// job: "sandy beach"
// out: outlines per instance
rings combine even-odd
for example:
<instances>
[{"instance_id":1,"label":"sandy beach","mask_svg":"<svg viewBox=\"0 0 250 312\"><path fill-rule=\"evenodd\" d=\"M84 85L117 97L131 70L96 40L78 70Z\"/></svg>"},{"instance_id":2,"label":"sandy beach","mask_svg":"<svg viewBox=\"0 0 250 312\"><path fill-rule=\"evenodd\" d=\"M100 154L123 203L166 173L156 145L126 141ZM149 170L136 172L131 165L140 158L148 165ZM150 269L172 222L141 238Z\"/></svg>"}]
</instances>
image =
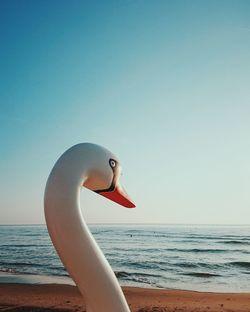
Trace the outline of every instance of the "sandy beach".
<instances>
[{"instance_id":1,"label":"sandy beach","mask_svg":"<svg viewBox=\"0 0 250 312\"><path fill-rule=\"evenodd\" d=\"M123 290L132 312L161 312L165 311L170 312L186 312L211 311L215 312L230 311L245 312L250 311L250 293L211 293L176 290L148 289L129 287L124 287ZM74 311L81 312L85 311L85 305L84 301L76 286L51 284L43 285L6 284L5 284L0 284L0 311L14 311L19 312L24 311L43 312L56 311L67 312Z\"/></svg>"}]
</instances>

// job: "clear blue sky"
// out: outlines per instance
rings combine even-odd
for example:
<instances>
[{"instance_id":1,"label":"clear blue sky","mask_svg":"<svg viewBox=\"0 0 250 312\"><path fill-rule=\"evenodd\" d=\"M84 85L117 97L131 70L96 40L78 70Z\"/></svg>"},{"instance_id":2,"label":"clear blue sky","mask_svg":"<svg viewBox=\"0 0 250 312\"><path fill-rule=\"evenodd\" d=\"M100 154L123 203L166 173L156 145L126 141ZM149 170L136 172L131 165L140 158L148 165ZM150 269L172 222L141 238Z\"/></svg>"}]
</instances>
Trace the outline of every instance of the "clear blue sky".
<instances>
[{"instance_id":1,"label":"clear blue sky","mask_svg":"<svg viewBox=\"0 0 250 312\"><path fill-rule=\"evenodd\" d=\"M250 1L102 1L26 1L1 0L0 5L0 34L1 38L0 61L1 82L0 87L0 173L0 223L43 223L43 193L47 177L55 161L65 149L76 143L88 141L100 144L108 148L119 157L123 166L123 184L137 205L137 209L127 210L87 190L83 190L81 202L87 222L129 222L200 223L249 223L250 215Z\"/></svg>"}]
</instances>

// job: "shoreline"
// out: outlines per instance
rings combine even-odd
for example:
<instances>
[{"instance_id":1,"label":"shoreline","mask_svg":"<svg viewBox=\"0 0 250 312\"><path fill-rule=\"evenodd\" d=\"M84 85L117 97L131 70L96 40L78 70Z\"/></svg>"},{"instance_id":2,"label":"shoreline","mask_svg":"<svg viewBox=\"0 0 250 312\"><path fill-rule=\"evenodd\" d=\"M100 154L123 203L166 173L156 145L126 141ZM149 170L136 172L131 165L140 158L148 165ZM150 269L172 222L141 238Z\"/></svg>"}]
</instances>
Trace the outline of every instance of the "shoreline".
<instances>
[{"instance_id":1,"label":"shoreline","mask_svg":"<svg viewBox=\"0 0 250 312\"><path fill-rule=\"evenodd\" d=\"M65 285L76 286L73 280L69 276L65 275L66 276L60 275L47 275L27 273L3 271L0 271L0 285L9 284L34 285L52 285L50 284L59 285ZM190 285L186 288L165 287L155 287L149 284L141 284L137 285L131 284L121 281L119 281L120 286L123 288L147 289L152 290L165 290L186 291L202 293L228 294L249 294L250 290L237 290L239 291L231 290L223 290L213 289L215 290L207 289L208 290L200 289L201 290L193 289Z\"/></svg>"},{"instance_id":2,"label":"shoreline","mask_svg":"<svg viewBox=\"0 0 250 312\"><path fill-rule=\"evenodd\" d=\"M156 289L133 287L122 287L132 312L179 312L192 312L211 311L215 312L230 311L245 312L249 311L250 303L250 293L219 293L169 289ZM18 312L24 311L31 312L47 312L51 311L58 312L85 312L85 304L83 299L76 286L59 284L30 284L0 283L0 310Z\"/></svg>"},{"instance_id":3,"label":"shoreline","mask_svg":"<svg viewBox=\"0 0 250 312\"><path fill-rule=\"evenodd\" d=\"M58 275L47 275L27 273L15 272L4 271L0 271L0 284L10 284L33 285L52 285L50 284L59 285L66 285L75 286L74 282L69 276L65 275L66 276ZM186 291L202 293L227 294L249 294L250 290L241 290L237 291L231 290L233 291L224 290L226 291L216 289L212 290L210 288L206 290L200 289L201 290L193 289L189 284L189 288L163 287L155 287L149 284L141 284L137 285L126 283L119 281L120 286L123 288L129 288L157 290L165 290Z\"/></svg>"}]
</instances>

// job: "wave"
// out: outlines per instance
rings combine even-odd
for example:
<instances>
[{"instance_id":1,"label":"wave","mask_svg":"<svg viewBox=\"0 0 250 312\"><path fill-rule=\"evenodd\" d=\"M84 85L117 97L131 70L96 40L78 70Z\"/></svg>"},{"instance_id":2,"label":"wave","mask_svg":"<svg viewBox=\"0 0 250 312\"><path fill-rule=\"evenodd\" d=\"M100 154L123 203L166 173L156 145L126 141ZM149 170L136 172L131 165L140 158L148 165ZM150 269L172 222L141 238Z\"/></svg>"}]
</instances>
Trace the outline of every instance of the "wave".
<instances>
[{"instance_id":1,"label":"wave","mask_svg":"<svg viewBox=\"0 0 250 312\"><path fill-rule=\"evenodd\" d=\"M227 252L231 250L223 249L215 249L211 248L205 249L200 248L186 249L172 248L168 248L170 249L166 249L166 251L183 252L200 253L216 253Z\"/></svg>"},{"instance_id":2,"label":"wave","mask_svg":"<svg viewBox=\"0 0 250 312\"><path fill-rule=\"evenodd\" d=\"M182 275L194 276L195 277L206 278L217 277L221 276L221 275L213 273L201 272L189 272L187 273L182 273Z\"/></svg>"},{"instance_id":3,"label":"wave","mask_svg":"<svg viewBox=\"0 0 250 312\"><path fill-rule=\"evenodd\" d=\"M220 241L219 243L227 244L231 244L244 245L250 245L250 242L247 240L226 240L224 241Z\"/></svg>"},{"instance_id":4,"label":"wave","mask_svg":"<svg viewBox=\"0 0 250 312\"><path fill-rule=\"evenodd\" d=\"M0 272L5 273L20 273L18 271L12 268L2 268L1 267Z\"/></svg>"},{"instance_id":5,"label":"wave","mask_svg":"<svg viewBox=\"0 0 250 312\"><path fill-rule=\"evenodd\" d=\"M196 262L192 262L180 261L180 259L175 261L155 261L155 259L152 259L152 261L136 262L138 261L125 261L127 262L116 261L116 265L117 265L129 268L136 270L143 270L170 271L175 271L179 269L194 269L201 268L211 270L217 269L221 269L225 266L224 265L220 263L216 263Z\"/></svg>"},{"instance_id":6,"label":"wave","mask_svg":"<svg viewBox=\"0 0 250 312\"><path fill-rule=\"evenodd\" d=\"M238 267L246 269L250 269L250 262L244 261L236 261L234 262L230 262L228 263L229 265Z\"/></svg>"},{"instance_id":7,"label":"wave","mask_svg":"<svg viewBox=\"0 0 250 312\"><path fill-rule=\"evenodd\" d=\"M184 262L179 262L181 263L176 263L173 265L183 268L196 268L197 266L198 265L194 263Z\"/></svg>"},{"instance_id":8,"label":"wave","mask_svg":"<svg viewBox=\"0 0 250 312\"><path fill-rule=\"evenodd\" d=\"M37 267L35 266L43 267L46 265L37 263L33 262L35 263L23 262L6 262L2 261L1 260L0 265L20 266L32 266Z\"/></svg>"},{"instance_id":9,"label":"wave","mask_svg":"<svg viewBox=\"0 0 250 312\"><path fill-rule=\"evenodd\" d=\"M104 250L106 256L117 256L117 253L121 253L128 252L131 254L133 253L138 254L139 252L142 253L149 254L153 253L156 254L164 252L189 253L225 253L230 252L231 254L232 250L231 249L219 248L155 248L147 247L149 248L142 247L138 246L140 247L127 248L121 247L116 247L112 249L112 251L108 250L108 251ZM234 250L232 251L245 252L244 250L243 250L238 249L240 250Z\"/></svg>"},{"instance_id":10,"label":"wave","mask_svg":"<svg viewBox=\"0 0 250 312\"><path fill-rule=\"evenodd\" d=\"M192 262L194 263L188 262L178 262L174 264L171 264L177 267L177 269L180 268L185 270L186 269L196 269L213 270L221 270L223 267L223 265L218 263L214 263L196 262L198 263Z\"/></svg>"},{"instance_id":11,"label":"wave","mask_svg":"<svg viewBox=\"0 0 250 312\"><path fill-rule=\"evenodd\" d=\"M43 237L44 233L36 233L30 232L28 233L22 233L22 236L39 237Z\"/></svg>"},{"instance_id":12,"label":"wave","mask_svg":"<svg viewBox=\"0 0 250 312\"><path fill-rule=\"evenodd\" d=\"M120 271L116 271L115 274L117 278L125 278L131 276L136 276L153 277L160 278L163 276L156 274L141 272L132 272Z\"/></svg>"},{"instance_id":13,"label":"wave","mask_svg":"<svg viewBox=\"0 0 250 312\"><path fill-rule=\"evenodd\" d=\"M1 247L9 248L13 248L26 247L26 248L35 247L39 248L44 247L50 247L50 244L40 244L38 241L38 244L11 244L13 245L7 244L2 244Z\"/></svg>"},{"instance_id":14,"label":"wave","mask_svg":"<svg viewBox=\"0 0 250 312\"><path fill-rule=\"evenodd\" d=\"M145 284L157 287L162 287L153 279L157 279L157 281L163 277L161 275L145 273L141 272L132 272L120 271L116 271L115 274L117 278L122 280Z\"/></svg>"},{"instance_id":15,"label":"wave","mask_svg":"<svg viewBox=\"0 0 250 312\"><path fill-rule=\"evenodd\" d=\"M165 263L167 262L161 262L163 261L157 262L151 261L141 262L137 262L127 261L124 263L123 263L119 261L120 266L121 265L125 265L123 266L136 269L142 269L159 270L163 270L167 269L164 267L169 264Z\"/></svg>"}]
</instances>

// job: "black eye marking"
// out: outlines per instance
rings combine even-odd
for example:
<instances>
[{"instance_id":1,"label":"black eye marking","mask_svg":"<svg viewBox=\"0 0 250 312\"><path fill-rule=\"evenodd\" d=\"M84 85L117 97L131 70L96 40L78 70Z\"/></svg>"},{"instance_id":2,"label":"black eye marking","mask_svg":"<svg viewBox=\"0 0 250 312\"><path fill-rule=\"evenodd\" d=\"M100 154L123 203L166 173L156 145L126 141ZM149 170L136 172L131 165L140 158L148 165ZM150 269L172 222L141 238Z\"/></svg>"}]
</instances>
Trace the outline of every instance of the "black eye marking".
<instances>
[{"instance_id":1,"label":"black eye marking","mask_svg":"<svg viewBox=\"0 0 250 312\"><path fill-rule=\"evenodd\" d=\"M101 190L95 190L96 193L109 192L115 191L114 190L116 186L117 176L117 174L118 174L116 169L117 165L118 164L116 160L112 159L109 159L109 164L112 169L113 173L113 176L111 184L109 188Z\"/></svg>"},{"instance_id":2,"label":"black eye marking","mask_svg":"<svg viewBox=\"0 0 250 312\"><path fill-rule=\"evenodd\" d=\"M116 161L114 159L110 159L109 162L110 165L112 169L116 167Z\"/></svg>"}]
</instances>

